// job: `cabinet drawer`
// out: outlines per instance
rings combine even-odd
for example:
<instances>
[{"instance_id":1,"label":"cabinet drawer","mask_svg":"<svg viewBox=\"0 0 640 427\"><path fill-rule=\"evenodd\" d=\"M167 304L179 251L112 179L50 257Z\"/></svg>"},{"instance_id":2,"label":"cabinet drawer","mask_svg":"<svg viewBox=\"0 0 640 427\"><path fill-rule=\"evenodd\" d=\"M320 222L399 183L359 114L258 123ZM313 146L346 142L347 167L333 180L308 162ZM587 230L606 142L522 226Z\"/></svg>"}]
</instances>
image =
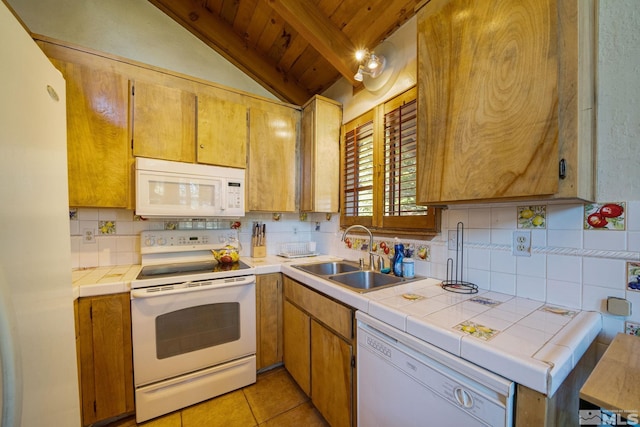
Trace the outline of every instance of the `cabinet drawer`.
<instances>
[{"instance_id":1,"label":"cabinet drawer","mask_svg":"<svg viewBox=\"0 0 640 427\"><path fill-rule=\"evenodd\" d=\"M296 305L349 341L353 341L353 310L350 308L328 298L285 276L284 281L284 294L286 298Z\"/></svg>"}]
</instances>

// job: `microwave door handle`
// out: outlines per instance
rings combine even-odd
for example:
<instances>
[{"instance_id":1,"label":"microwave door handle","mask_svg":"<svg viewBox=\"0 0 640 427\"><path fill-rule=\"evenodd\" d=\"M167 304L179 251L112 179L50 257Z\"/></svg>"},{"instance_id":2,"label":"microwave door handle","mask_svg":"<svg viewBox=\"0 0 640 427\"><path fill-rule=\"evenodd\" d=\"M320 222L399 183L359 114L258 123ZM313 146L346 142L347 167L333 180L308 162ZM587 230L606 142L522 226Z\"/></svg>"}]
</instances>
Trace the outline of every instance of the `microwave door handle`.
<instances>
[{"instance_id":1,"label":"microwave door handle","mask_svg":"<svg viewBox=\"0 0 640 427\"><path fill-rule=\"evenodd\" d=\"M221 184L221 192L220 190L221 195L220 200L221 200L221 204L220 208L221 212L225 212L227 205L227 198L228 182L224 179Z\"/></svg>"}]
</instances>

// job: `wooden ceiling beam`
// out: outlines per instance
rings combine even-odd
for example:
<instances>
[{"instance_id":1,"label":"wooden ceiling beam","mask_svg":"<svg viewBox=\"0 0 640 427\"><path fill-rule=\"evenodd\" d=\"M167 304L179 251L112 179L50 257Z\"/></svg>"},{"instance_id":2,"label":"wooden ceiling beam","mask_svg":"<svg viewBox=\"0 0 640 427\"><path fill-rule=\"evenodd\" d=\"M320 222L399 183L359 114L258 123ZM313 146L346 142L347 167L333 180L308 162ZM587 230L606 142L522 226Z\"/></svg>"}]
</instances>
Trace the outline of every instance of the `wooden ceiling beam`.
<instances>
[{"instance_id":1,"label":"wooden ceiling beam","mask_svg":"<svg viewBox=\"0 0 640 427\"><path fill-rule=\"evenodd\" d=\"M298 105L302 105L313 95L284 73L278 70L277 65L254 49L248 47L243 39L237 35L229 25L202 8L197 1L148 0L154 5L195 35L201 40L276 96L284 101Z\"/></svg>"},{"instance_id":2,"label":"wooden ceiling beam","mask_svg":"<svg viewBox=\"0 0 640 427\"><path fill-rule=\"evenodd\" d=\"M311 2L296 0L264 0L316 50L346 79L354 86L360 84L353 78L358 66L354 57L356 48L349 38Z\"/></svg>"}]
</instances>

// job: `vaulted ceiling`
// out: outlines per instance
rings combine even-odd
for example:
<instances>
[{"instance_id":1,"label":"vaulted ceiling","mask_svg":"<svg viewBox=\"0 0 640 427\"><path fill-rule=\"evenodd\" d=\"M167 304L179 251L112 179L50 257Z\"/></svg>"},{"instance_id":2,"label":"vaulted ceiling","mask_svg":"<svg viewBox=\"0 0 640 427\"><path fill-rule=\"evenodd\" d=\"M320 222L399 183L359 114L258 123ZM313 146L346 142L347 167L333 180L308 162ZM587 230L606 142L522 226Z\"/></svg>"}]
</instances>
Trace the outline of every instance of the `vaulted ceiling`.
<instances>
[{"instance_id":1,"label":"vaulted ceiling","mask_svg":"<svg viewBox=\"0 0 640 427\"><path fill-rule=\"evenodd\" d=\"M359 83L353 79L358 66L354 56L356 50L362 48L372 49L384 40L414 15L416 6L425 0L180 0L148 0L153 4L283 101L299 105L303 104L315 94L321 93L341 77L347 79L355 88Z\"/></svg>"}]
</instances>

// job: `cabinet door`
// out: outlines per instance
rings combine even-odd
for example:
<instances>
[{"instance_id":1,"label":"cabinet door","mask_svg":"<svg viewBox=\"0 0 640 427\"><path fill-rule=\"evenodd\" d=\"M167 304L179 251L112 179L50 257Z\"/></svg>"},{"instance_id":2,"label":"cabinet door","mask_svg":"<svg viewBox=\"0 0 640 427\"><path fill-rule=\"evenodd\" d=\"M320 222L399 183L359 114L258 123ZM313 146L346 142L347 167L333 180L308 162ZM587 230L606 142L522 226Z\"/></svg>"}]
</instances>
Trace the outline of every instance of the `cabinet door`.
<instances>
[{"instance_id":1,"label":"cabinet door","mask_svg":"<svg viewBox=\"0 0 640 427\"><path fill-rule=\"evenodd\" d=\"M305 394L310 395L311 390L310 357L310 317L305 313L285 299L284 304L284 366L301 388Z\"/></svg>"},{"instance_id":2,"label":"cabinet door","mask_svg":"<svg viewBox=\"0 0 640 427\"><path fill-rule=\"evenodd\" d=\"M342 110L341 105L327 98L317 96L304 106L302 120L301 159L301 196L300 211L337 213L339 209L340 169L340 133L342 118Z\"/></svg>"},{"instance_id":3,"label":"cabinet door","mask_svg":"<svg viewBox=\"0 0 640 427\"><path fill-rule=\"evenodd\" d=\"M223 100L204 94L199 94L197 101L197 162L202 163L240 168L246 168L247 134L248 127L246 106Z\"/></svg>"},{"instance_id":4,"label":"cabinet door","mask_svg":"<svg viewBox=\"0 0 640 427\"><path fill-rule=\"evenodd\" d=\"M134 410L134 396L131 337L130 297L127 292L122 294L85 298L80 298L78 303L79 331L80 386L82 405L83 426L135 411Z\"/></svg>"},{"instance_id":5,"label":"cabinet door","mask_svg":"<svg viewBox=\"0 0 640 427\"><path fill-rule=\"evenodd\" d=\"M282 288L282 277L280 273L258 275L256 279L257 327L257 370L283 362L283 323Z\"/></svg>"},{"instance_id":6,"label":"cabinet door","mask_svg":"<svg viewBox=\"0 0 640 427\"><path fill-rule=\"evenodd\" d=\"M128 79L121 75L106 71L96 70L84 65L52 59L53 63L62 73L66 80L67 114L69 205L79 207L131 207L133 203L130 181L132 158L130 152L128 138Z\"/></svg>"},{"instance_id":7,"label":"cabinet door","mask_svg":"<svg viewBox=\"0 0 640 427\"><path fill-rule=\"evenodd\" d=\"M296 212L297 165L296 156L298 123L300 119L300 111L293 108L274 105L268 110L250 109L250 139L248 173L248 201L247 206L249 211L288 212Z\"/></svg>"},{"instance_id":8,"label":"cabinet door","mask_svg":"<svg viewBox=\"0 0 640 427\"><path fill-rule=\"evenodd\" d=\"M133 138L133 155L137 156L195 163L196 107L196 99L194 94L180 89L148 83L143 81L136 81L132 92L133 114L132 134Z\"/></svg>"},{"instance_id":9,"label":"cabinet door","mask_svg":"<svg viewBox=\"0 0 640 427\"><path fill-rule=\"evenodd\" d=\"M353 369L351 363L353 354L352 346L316 321L312 319L311 324L311 396L312 402L332 427L351 426L352 412Z\"/></svg>"},{"instance_id":10,"label":"cabinet door","mask_svg":"<svg viewBox=\"0 0 640 427\"><path fill-rule=\"evenodd\" d=\"M555 194L558 188L558 52L556 0L525 1L519 0L492 0L476 2L453 0L443 5L439 2L428 4L418 12L418 53L419 113L422 119L419 128L418 163L418 202L424 204L460 201L503 199Z\"/></svg>"}]
</instances>

